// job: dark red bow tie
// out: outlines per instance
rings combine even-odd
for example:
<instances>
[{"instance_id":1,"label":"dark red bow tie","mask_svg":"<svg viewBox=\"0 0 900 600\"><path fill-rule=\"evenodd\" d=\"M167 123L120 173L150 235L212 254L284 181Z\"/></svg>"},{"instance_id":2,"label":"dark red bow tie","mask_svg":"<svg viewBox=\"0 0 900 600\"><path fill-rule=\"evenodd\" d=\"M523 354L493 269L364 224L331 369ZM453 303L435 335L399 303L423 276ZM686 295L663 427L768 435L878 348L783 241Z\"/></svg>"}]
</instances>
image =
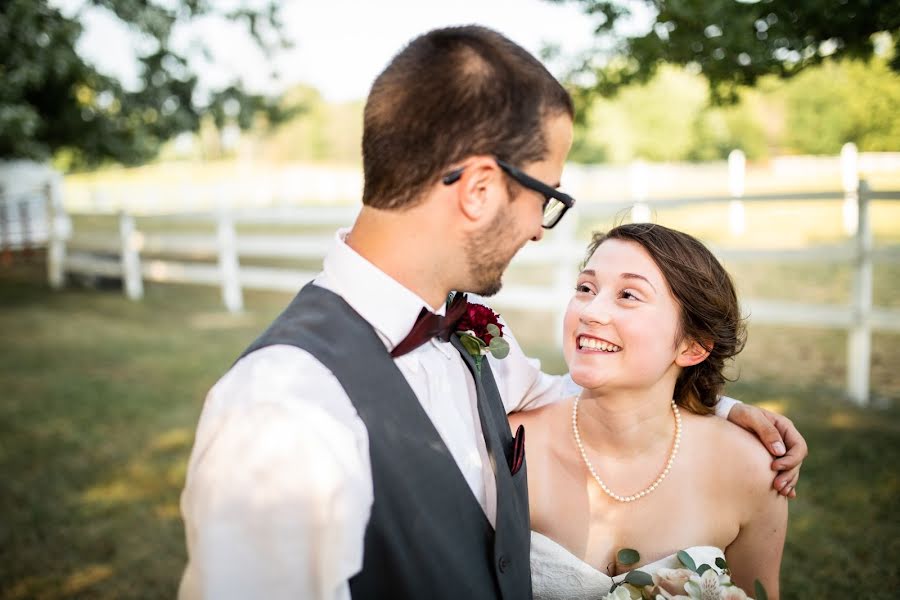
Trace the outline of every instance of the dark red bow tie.
<instances>
[{"instance_id":1,"label":"dark red bow tie","mask_svg":"<svg viewBox=\"0 0 900 600\"><path fill-rule=\"evenodd\" d=\"M435 314L426 308L422 309L414 325L409 333L391 352L391 356L396 358L414 350L434 337L438 337L444 341L448 341L456 329L459 322L467 313L468 304L465 294L457 293L447 308L445 317Z\"/></svg>"}]
</instances>

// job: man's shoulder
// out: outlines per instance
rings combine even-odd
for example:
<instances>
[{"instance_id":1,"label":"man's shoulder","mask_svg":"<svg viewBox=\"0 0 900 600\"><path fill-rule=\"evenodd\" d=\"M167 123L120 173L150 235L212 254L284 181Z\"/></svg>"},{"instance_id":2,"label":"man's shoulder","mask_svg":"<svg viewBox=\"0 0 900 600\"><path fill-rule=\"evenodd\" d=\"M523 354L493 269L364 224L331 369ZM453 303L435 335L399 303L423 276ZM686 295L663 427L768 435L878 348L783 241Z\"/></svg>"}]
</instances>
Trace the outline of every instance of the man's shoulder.
<instances>
[{"instance_id":1,"label":"man's shoulder","mask_svg":"<svg viewBox=\"0 0 900 600\"><path fill-rule=\"evenodd\" d=\"M228 395L235 394L252 397L262 393L263 398L273 399L283 395L294 397L304 397L337 390L342 390L333 373L308 351L291 345L280 344L263 347L242 357L216 382L209 393L217 395Z\"/></svg>"},{"instance_id":2,"label":"man's shoulder","mask_svg":"<svg viewBox=\"0 0 900 600\"><path fill-rule=\"evenodd\" d=\"M286 345L273 345L256 350L238 360L210 389L205 401L198 430L198 435L209 425L236 418L243 419L253 414L264 413L270 415L278 414L284 419L303 421L313 411L355 427L358 416L346 393L334 374L310 353L298 347Z\"/></svg>"}]
</instances>

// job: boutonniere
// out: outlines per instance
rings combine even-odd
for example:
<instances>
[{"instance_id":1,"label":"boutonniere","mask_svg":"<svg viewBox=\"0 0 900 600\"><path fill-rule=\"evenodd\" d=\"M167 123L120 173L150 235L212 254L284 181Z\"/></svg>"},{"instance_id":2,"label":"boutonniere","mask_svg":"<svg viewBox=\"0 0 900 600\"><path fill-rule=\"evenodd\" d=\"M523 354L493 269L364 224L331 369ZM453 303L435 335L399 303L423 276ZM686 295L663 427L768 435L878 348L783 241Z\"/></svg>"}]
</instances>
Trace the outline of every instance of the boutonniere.
<instances>
[{"instance_id":1,"label":"boutonniere","mask_svg":"<svg viewBox=\"0 0 900 600\"><path fill-rule=\"evenodd\" d=\"M480 373L483 357L489 353L497 359L504 359L509 354L509 344L503 337L503 326L499 321L499 316L487 306L471 303L467 307L467 311L457 325L457 333L464 348L475 360L476 370Z\"/></svg>"}]
</instances>

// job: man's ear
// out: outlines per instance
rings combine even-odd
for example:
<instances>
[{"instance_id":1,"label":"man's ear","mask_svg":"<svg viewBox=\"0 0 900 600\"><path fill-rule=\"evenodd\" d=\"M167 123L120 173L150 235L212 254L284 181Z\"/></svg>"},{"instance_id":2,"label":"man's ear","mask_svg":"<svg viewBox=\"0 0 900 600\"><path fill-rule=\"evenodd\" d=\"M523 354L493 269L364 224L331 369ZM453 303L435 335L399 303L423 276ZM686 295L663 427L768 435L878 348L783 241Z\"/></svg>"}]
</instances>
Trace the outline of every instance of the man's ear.
<instances>
[{"instance_id":1,"label":"man's ear","mask_svg":"<svg viewBox=\"0 0 900 600\"><path fill-rule=\"evenodd\" d=\"M712 341L705 342L702 344L695 340L687 339L679 345L678 354L675 361L677 365L686 368L703 362L709 355L714 346Z\"/></svg>"},{"instance_id":2,"label":"man's ear","mask_svg":"<svg viewBox=\"0 0 900 600\"><path fill-rule=\"evenodd\" d=\"M487 216L491 215L496 208L491 200L496 193L498 183L502 183L503 175L496 163L492 158L484 156L477 156L471 158L467 161L458 185L456 198L462 215L471 222L480 222Z\"/></svg>"}]
</instances>

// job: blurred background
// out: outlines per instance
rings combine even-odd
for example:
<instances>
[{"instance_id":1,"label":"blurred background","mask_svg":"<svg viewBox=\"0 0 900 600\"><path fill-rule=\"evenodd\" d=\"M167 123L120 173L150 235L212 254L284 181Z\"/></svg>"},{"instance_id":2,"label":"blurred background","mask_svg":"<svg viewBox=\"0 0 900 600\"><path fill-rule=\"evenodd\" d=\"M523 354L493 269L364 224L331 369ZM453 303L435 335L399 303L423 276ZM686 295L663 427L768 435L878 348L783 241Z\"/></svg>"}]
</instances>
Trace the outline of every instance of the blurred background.
<instances>
[{"instance_id":1,"label":"blurred background","mask_svg":"<svg viewBox=\"0 0 900 600\"><path fill-rule=\"evenodd\" d=\"M336 228L351 224L360 202L362 106L371 81L408 39L433 27L474 22L497 29L539 56L574 94L578 111L575 144L561 184L579 203L545 240L519 253L495 302L524 346L549 372L563 373L559 321L590 233L629 220L658 222L698 236L713 248L735 278L749 321L749 342L733 367L728 394L790 416L811 447L792 509L782 577L784 598L894 598L900 586L900 475L900 51L900 3L896 0L711 0L701 3L641 0L385 2L226 0L5 0L0 9L0 598L173 598L186 556L178 504L195 425L207 389L318 269Z\"/></svg>"}]
</instances>

